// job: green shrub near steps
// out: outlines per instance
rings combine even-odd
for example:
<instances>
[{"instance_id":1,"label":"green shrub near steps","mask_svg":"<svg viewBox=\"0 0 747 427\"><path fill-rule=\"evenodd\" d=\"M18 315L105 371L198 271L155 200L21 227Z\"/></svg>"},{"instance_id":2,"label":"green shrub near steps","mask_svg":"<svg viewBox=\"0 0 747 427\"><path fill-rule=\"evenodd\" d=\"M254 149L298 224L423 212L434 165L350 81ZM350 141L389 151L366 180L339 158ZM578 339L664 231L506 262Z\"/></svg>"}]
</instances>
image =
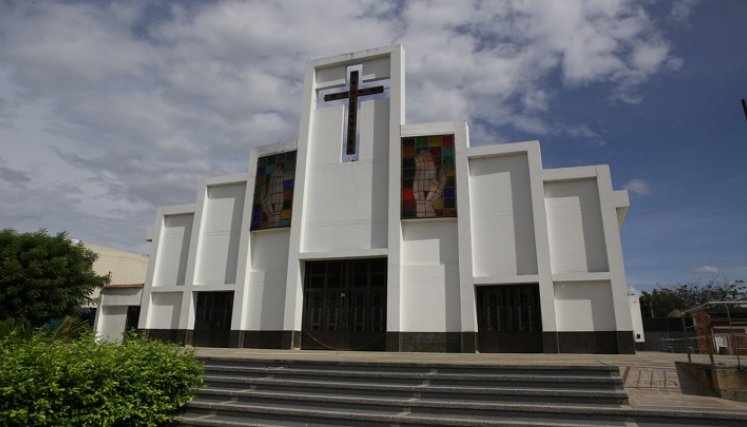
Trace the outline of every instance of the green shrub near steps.
<instances>
[{"instance_id":1,"label":"green shrub near steps","mask_svg":"<svg viewBox=\"0 0 747 427\"><path fill-rule=\"evenodd\" d=\"M202 365L191 352L172 344L146 340L135 334L129 335L123 344L96 343L90 334L67 343L43 333L37 333L30 337L10 336L0 339L0 426L157 426L167 424L173 419L176 410L188 401L202 381Z\"/></svg>"}]
</instances>

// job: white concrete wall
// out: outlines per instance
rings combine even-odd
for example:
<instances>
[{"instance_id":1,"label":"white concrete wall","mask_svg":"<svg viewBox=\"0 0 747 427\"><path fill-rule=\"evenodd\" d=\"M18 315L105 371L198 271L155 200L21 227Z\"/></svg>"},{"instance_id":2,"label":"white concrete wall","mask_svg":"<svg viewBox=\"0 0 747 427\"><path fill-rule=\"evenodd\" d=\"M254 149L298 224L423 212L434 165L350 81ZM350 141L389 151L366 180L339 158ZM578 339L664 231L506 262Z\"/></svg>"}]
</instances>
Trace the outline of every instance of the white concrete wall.
<instances>
[{"instance_id":1,"label":"white concrete wall","mask_svg":"<svg viewBox=\"0 0 747 427\"><path fill-rule=\"evenodd\" d=\"M179 318L183 294L182 292L155 292L151 294L150 309L147 318L147 329L178 329L179 325Z\"/></svg>"},{"instance_id":2,"label":"white concrete wall","mask_svg":"<svg viewBox=\"0 0 747 427\"><path fill-rule=\"evenodd\" d=\"M596 179L580 179L579 180L545 182L545 202L547 211L552 273L580 272L605 272L609 271L598 189Z\"/></svg>"},{"instance_id":3,"label":"white concrete wall","mask_svg":"<svg viewBox=\"0 0 747 427\"><path fill-rule=\"evenodd\" d=\"M193 214L178 214L176 215L164 215L158 243L157 254L154 261L156 267L152 286L184 286L192 227Z\"/></svg>"},{"instance_id":4,"label":"white concrete wall","mask_svg":"<svg viewBox=\"0 0 747 427\"><path fill-rule=\"evenodd\" d=\"M387 330L399 330L399 240L401 236L399 225L399 155L400 127L404 121L404 52L401 46L393 45L311 61L306 63L298 142L298 151L285 297L286 301L283 323L283 330L301 330L303 290L302 281L302 260L325 259L337 257L361 257L388 256ZM373 100L362 98L359 113L360 144L359 159L353 162L342 162L344 121L343 108L317 104L318 92L345 84L345 67L362 64L362 81L367 83L389 78L389 98Z\"/></svg>"},{"instance_id":5,"label":"white concrete wall","mask_svg":"<svg viewBox=\"0 0 747 427\"><path fill-rule=\"evenodd\" d=\"M402 265L401 330L416 332L459 332L461 327L460 308L459 255L457 240L457 223L455 218L446 220L411 220L403 223Z\"/></svg>"},{"instance_id":6,"label":"white concrete wall","mask_svg":"<svg viewBox=\"0 0 747 427\"><path fill-rule=\"evenodd\" d=\"M555 283L555 304L558 331L616 331L615 314L610 286L610 282L559 282Z\"/></svg>"},{"instance_id":7,"label":"white concrete wall","mask_svg":"<svg viewBox=\"0 0 747 427\"><path fill-rule=\"evenodd\" d=\"M124 288L118 289L105 289L104 292L103 304L106 306L138 306L141 304L142 292L142 288Z\"/></svg>"},{"instance_id":8,"label":"white concrete wall","mask_svg":"<svg viewBox=\"0 0 747 427\"><path fill-rule=\"evenodd\" d=\"M125 329L127 310L129 306L141 306L142 302L143 288L107 288L102 291L94 324L98 339L108 341L120 342ZM124 312L124 319L120 318Z\"/></svg>"},{"instance_id":9,"label":"white concrete wall","mask_svg":"<svg viewBox=\"0 0 747 427\"><path fill-rule=\"evenodd\" d=\"M285 303L285 289L287 275L288 249L290 233L289 229L275 229L265 231L251 232L250 247L251 258L248 285L246 292L246 323L240 326L244 330L283 330L283 315Z\"/></svg>"},{"instance_id":10,"label":"white concrete wall","mask_svg":"<svg viewBox=\"0 0 747 427\"><path fill-rule=\"evenodd\" d=\"M323 107L316 111L313 125L306 170L305 221L302 252L322 252L346 250L361 250L387 247L388 167L387 161L389 114L388 100L363 101L359 113L361 138L359 161L341 162L343 123L343 106Z\"/></svg>"},{"instance_id":11,"label":"white concrete wall","mask_svg":"<svg viewBox=\"0 0 747 427\"><path fill-rule=\"evenodd\" d=\"M197 252L195 271L195 285L219 285L236 284L237 262L246 189L246 183L234 183L236 184L216 185L208 186L205 200Z\"/></svg>"},{"instance_id":12,"label":"white concrete wall","mask_svg":"<svg viewBox=\"0 0 747 427\"><path fill-rule=\"evenodd\" d=\"M471 220L473 271L475 276L509 276L537 274L537 259L528 160L525 154L509 155L469 159L469 185ZM457 189L463 195L464 189Z\"/></svg>"},{"instance_id":13,"label":"white concrete wall","mask_svg":"<svg viewBox=\"0 0 747 427\"><path fill-rule=\"evenodd\" d=\"M123 333L126 325L128 306L104 306L99 309L101 318L99 321L98 335L98 339L111 342L121 342Z\"/></svg>"},{"instance_id":14,"label":"white concrete wall","mask_svg":"<svg viewBox=\"0 0 747 427\"><path fill-rule=\"evenodd\" d=\"M318 68L314 79L317 87L323 87L333 83L342 84L347 77L346 73L347 71L346 64L338 64L330 66L321 66ZM365 78L369 76L375 76L379 79L388 77L390 72L390 62L389 58L384 56L375 59L367 58L362 64L362 73L361 77ZM320 62L325 61L320 59Z\"/></svg>"},{"instance_id":15,"label":"white concrete wall","mask_svg":"<svg viewBox=\"0 0 747 427\"><path fill-rule=\"evenodd\" d=\"M645 342L645 335L643 326L642 315L640 307L640 295L633 293L629 293L628 295L630 307L630 311L634 337L635 342Z\"/></svg>"},{"instance_id":16,"label":"white concrete wall","mask_svg":"<svg viewBox=\"0 0 747 427\"><path fill-rule=\"evenodd\" d=\"M190 267L192 241L196 237L192 234L196 204L179 205L159 207L156 214L150 233L152 238L149 261L141 299L141 313L138 323L138 329L146 329L150 327L152 314L151 309L153 299L152 295L156 293L171 292L178 296L181 301L181 294L190 290L192 281L188 279L188 271ZM106 306L106 297L102 303ZM176 307L177 315L180 308Z\"/></svg>"}]
</instances>

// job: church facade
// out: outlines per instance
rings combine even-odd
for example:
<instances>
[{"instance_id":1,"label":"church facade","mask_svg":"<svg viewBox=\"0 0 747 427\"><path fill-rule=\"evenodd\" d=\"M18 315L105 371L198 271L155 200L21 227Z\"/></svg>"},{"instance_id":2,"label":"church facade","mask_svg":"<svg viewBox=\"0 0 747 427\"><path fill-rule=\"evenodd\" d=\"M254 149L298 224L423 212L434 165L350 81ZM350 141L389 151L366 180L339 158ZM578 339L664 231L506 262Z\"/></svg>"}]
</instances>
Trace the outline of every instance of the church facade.
<instances>
[{"instance_id":1,"label":"church facade","mask_svg":"<svg viewBox=\"0 0 747 427\"><path fill-rule=\"evenodd\" d=\"M404 49L397 45L312 61L306 65L298 139L253 149L247 174L208 178L198 189L196 203L159 208L152 231L152 250L143 292L138 327L149 336L199 346L300 349L469 352L543 352L634 353L634 337L619 232L629 205L627 191L614 191L607 165L543 170L538 141L472 147L466 122L405 123Z\"/></svg>"}]
</instances>

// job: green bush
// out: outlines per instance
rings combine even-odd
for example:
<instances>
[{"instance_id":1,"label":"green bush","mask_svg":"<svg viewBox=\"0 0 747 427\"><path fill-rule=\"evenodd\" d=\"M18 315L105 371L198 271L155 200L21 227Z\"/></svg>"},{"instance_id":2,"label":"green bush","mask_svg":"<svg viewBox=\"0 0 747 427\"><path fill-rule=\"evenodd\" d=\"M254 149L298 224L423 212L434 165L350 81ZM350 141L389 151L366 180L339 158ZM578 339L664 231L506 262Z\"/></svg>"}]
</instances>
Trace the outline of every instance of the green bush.
<instances>
[{"instance_id":1,"label":"green bush","mask_svg":"<svg viewBox=\"0 0 747 427\"><path fill-rule=\"evenodd\" d=\"M2 229L0 233L0 320L10 318L27 321L31 326L38 327L53 318L80 315L82 302L88 301L93 290L109 283L109 276L98 276L92 266L98 256L79 242L75 244L64 232L51 237L44 229L33 233L21 233L8 229Z\"/></svg>"},{"instance_id":2,"label":"green bush","mask_svg":"<svg viewBox=\"0 0 747 427\"><path fill-rule=\"evenodd\" d=\"M19 334L10 334L0 340L0 426L158 426L172 421L176 410L187 402L201 383L202 365L191 352L177 346L156 341L148 341L135 334L129 335L123 344L96 343L91 334L68 343L44 333L37 333L30 337L23 337Z\"/></svg>"}]
</instances>

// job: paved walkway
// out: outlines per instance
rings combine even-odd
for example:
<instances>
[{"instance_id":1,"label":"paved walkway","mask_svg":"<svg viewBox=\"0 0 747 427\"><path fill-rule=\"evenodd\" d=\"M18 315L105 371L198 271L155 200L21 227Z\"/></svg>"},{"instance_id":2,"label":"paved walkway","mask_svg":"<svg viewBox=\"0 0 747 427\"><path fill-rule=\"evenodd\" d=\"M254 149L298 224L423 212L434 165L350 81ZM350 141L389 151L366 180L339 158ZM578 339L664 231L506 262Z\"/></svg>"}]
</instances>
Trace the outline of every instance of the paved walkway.
<instances>
[{"instance_id":1,"label":"paved walkway","mask_svg":"<svg viewBox=\"0 0 747 427\"><path fill-rule=\"evenodd\" d=\"M715 397L711 392L703 387L695 380L685 373L678 372L672 362L671 366L620 366L621 373L625 388L628 393L631 406L638 407L680 407L689 409L700 408L747 410L747 404Z\"/></svg>"},{"instance_id":2,"label":"paved walkway","mask_svg":"<svg viewBox=\"0 0 747 427\"><path fill-rule=\"evenodd\" d=\"M422 364L460 364L545 365L611 365L618 366L630 399L630 406L644 408L648 407L661 408L684 408L691 409L703 408L747 411L747 403L736 402L715 397L684 373L677 373L674 361L687 361L687 355L674 353L642 352L632 355L560 354L432 353L368 352L350 352L332 351L196 348L196 353L201 356L208 356L238 358L247 357L274 360L303 360L369 362L402 362ZM736 358L732 356L717 356L716 363L736 365ZM693 355L693 362L709 363L708 355Z\"/></svg>"}]
</instances>

